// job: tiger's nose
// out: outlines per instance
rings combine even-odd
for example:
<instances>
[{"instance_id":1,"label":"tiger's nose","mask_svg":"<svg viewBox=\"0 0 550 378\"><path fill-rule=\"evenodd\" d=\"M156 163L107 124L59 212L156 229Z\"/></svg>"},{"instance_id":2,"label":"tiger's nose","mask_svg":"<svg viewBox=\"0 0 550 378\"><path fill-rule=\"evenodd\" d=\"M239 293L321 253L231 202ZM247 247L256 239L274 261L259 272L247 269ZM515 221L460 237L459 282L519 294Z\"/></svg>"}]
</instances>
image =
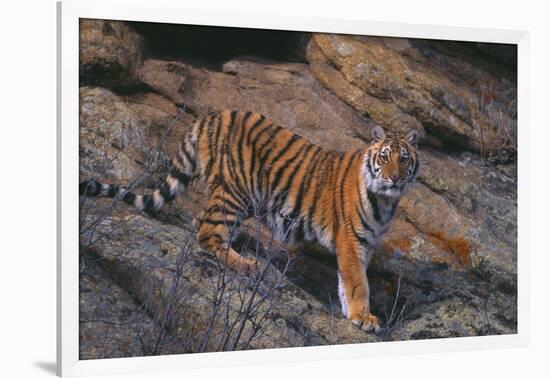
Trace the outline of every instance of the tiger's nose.
<instances>
[{"instance_id":1,"label":"tiger's nose","mask_svg":"<svg viewBox=\"0 0 550 378\"><path fill-rule=\"evenodd\" d=\"M392 173L390 176L391 181L394 183L396 183L399 179L399 175L396 173Z\"/></svg>"}]
</instances>

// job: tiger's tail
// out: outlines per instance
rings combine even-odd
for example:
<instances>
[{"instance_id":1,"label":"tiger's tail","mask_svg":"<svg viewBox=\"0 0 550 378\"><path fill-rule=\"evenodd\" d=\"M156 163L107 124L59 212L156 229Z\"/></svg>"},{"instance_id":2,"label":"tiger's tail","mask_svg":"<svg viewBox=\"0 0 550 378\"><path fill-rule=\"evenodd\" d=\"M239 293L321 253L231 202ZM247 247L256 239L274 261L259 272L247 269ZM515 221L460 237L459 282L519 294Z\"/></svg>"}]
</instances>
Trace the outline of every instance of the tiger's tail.
<instances>
[{"instance_id":1,"label":"tiger's tail","mask_svg":"<svg viewBox=\"0 0 550 378\"><path fill-rule=\"evenodd\" d=\"M172 160L172 166L170 172L157 189L150 194L140 195L135 194L126 188L114 185L101 183L94 179L82 181L79 185L79 196L102 198L100 197L114 198L119 198L125 203L136 208L137 210L152 214L156 212L167 202L173 201L179 193L186 189L189 184L196 174L197 162L196 141L191 133L186 135L183 142L180 145L178 152Z\"/></svg>"}]
</instances>

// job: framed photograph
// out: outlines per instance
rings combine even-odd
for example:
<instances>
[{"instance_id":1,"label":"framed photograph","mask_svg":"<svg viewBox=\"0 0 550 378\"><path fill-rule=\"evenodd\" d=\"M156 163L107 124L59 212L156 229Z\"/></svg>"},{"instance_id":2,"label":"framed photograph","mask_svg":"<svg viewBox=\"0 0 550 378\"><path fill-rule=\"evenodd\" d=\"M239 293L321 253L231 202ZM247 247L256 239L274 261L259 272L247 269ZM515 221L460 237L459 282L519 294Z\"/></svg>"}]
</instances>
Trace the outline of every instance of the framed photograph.
<instances>
[{"instance_id":1,"label":"framed photograph","mask_svg":"<svg viewBox=\"0 0 550 378\"><path fill-rule=\"evenodd\" d=\"M526 183L527 179L527 60L528 36L526 32L311 18L188 9L173 2L119 1L104 2L58 3L58 197L58 375L69 376L174 370L280 362L354 358L369 356L518 346L527 344L528 314Z\"/></svg>"}]
</instances>

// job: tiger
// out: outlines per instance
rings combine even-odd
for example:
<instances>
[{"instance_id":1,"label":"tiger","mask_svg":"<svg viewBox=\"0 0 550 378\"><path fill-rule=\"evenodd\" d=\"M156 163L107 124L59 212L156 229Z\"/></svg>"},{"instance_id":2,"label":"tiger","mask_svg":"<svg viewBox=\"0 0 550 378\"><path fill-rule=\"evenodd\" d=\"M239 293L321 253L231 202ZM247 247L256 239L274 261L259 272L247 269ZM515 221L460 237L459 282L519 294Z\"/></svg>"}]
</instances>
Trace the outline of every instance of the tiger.
<instances>
[{"instance_id":1,"label":"tiger","mask_svg":"<svg viewBox=\"0 0 550 378\"><path fill-rule=\"evenodd\" d=\"M372 130L372 142L364 148L346 152L339 152L320 147L258 113L226 110L208 115L198 119L180 143L166 178L151 194L137 195L124 187L101 183L93 179L80 182L80 196L117 198L143 212L154 214L166 203L171 201L194 181L200 179L207 184L208 198L204 210L197 223L199 244L227 267L245 274L255 274L257 264L256 259L242 256L230 246L230 233L259 208L266 209L266 223L271 230L293 242L309 241L319 243L337 256L338 293L343 316L364 331L377 333L383 329L379 320L371 311L369 300L369 287L366 272L371 255L389 226L400 199L417 176L419 165L417 152L418 132L413 129L404 136L387 136L382 127L376 125Z\"/></svg>"}]
</instances>

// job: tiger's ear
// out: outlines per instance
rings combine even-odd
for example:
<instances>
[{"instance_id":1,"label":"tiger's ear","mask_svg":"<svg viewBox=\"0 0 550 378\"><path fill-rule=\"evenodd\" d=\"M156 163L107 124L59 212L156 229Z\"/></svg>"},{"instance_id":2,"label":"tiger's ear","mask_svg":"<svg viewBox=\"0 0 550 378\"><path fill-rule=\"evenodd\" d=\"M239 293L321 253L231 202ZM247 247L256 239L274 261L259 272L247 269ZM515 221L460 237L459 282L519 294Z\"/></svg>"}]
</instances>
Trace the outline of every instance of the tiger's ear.
<instances>
[{"instance_id":1,"label":"tiger's ear","mask_svg":"<svg viewBox=\"0 0 550 378\"><path fill-rule=\"evenodd\" d=\"M384 130L381 126L377 125L372 129L372 133L373 141L376 142L385 139L386 135Z\"/></svg>"},{"instance_id":2,"label":"tiger's ear","mask_svg":"<svg viewBox=\"0 0 550 378\"><path fill-rule=\"evenodd\" d=\"M408 132L405 139L406 139L407 143L408 143L415 148L419 147L418 146L418 142L420 138L420 136L419 132L415 130L412 130Z\"/></svg>"}]
</instances>

